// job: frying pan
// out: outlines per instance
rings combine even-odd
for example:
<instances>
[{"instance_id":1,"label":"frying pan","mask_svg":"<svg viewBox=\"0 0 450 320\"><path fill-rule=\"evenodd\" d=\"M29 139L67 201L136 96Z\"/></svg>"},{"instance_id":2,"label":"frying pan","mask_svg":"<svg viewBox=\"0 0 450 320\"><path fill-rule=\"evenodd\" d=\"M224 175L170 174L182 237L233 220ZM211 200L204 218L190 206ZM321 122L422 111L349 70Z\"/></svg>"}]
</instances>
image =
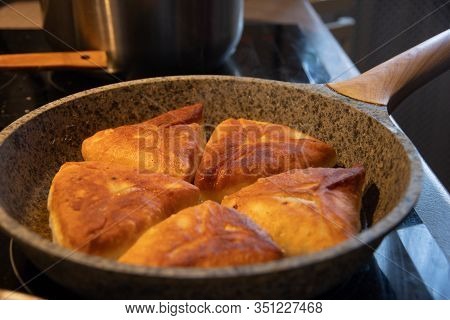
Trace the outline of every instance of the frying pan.
<instances>
[{"instance_id":1,"label":"frying pan","mask_svg":"<svg viewBox=\"0 0 450 320\"><path fill-rule=\"evenodd\" d=\"M409 92L439 73L449 69L450 62L450 30L443 33L351 80L325 85L296 84L257 79L222 76L195 76L156 78L122 83L81 92L54 102L33 111L0 132L0 225L22 248L33 263L54 280L86 297L109 298L291 298L311 297L327 290L350 277L371 255L384 236L390 231L409 213L419 194L421 183L421 169L420 158L415 148L405 135L389 120L386 105L396 103ZM212 269L190 268L151 268L120 264L114 261L70 251L49 241L46 200L52 177L65 161L81 160L80 147L82 140L101 129L142 121L165 111L199 101L204 102L206 123L214 125L229 117L241 117L284 124L304 131L330 143L336 148L340 165L364 164L367 171L366 191L363 210L369 225L359 235L331 248L314 254L287 258L263 264Z\"/></svg>"}]
</instances>

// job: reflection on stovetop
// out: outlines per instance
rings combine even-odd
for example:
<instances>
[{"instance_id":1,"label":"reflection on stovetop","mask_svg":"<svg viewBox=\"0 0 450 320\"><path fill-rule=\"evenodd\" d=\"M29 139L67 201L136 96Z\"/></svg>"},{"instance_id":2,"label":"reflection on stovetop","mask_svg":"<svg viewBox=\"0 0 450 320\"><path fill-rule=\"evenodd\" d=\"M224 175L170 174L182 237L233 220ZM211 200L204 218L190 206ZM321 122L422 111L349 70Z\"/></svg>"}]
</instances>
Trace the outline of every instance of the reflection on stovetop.
<instances>
[{"instance_id":1,"label":"reflection on stovetop","mask_svg":"<svg viewBox=\"0 0 450 320\"><path fill-rule=\"evenodd\" d=\"M81 297L62 287L47 277L47 275L36 268L23 253L20 248L16 245L13 240L10 240L9 247L9 261L13 272L16 279L17 287L21 291L41 298L50 299L80 299Z\"/></svg>"},{"instance_id":2,"label":"reflection on stovetop","mask_svg":"<svg viewBox=\"0 0 450 320\"><path fill-rule=\"evenodd\" d=\"M410 215L397 230L386 237L372 259L346 282L319 297L323 299L374 299L445 298L450 296L450 286L444 286L450 282L450 275L448 262L416 213L412 211ZM235 53L222 67L212 70L198 70L197 74L217 74L256 77L291 82L323 83L329 81L329 77L312 48L308 47L298 27L261 24L246 24L242 39ZM32 70L34 71L0 71L0 129L32 110L49 102L76 92L120 81L152 76L171 75L169 74L108 74L101 71L89 72L60 70L56 71ZM59 299L81 298L52 281L45 274L41 274L14 243L10 244L10 238L0 231L0 288L32 293L44 298ZM11 53L52 51L46 41L44 32L39 30L0 30L0 53ZM421 246L416 245L418 240L422 241ZM183 74L183 70L179 70L176 74Z\"/></svg>"}]
</instances>

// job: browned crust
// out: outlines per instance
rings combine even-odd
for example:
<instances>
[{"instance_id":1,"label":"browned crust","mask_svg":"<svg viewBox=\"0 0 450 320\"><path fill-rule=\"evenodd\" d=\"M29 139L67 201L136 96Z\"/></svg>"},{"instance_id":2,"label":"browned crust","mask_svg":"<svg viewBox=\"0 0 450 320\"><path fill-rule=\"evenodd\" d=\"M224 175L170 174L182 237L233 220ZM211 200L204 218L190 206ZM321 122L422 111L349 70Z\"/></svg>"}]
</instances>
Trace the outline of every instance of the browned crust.
<instances>
[{"instance_id":1,"label":"browned crust","mask_svg":"<svg viewBox=\"0 0 450 320\"><path fill-rule=\"evenodd\" d=\"M143 174L134 169L111 163L95 162L70 162L64 164L53 179L48 201L48 208L50 212L50 219L54 240L67 248L91 254L114 258L122 254L145 230L183 208L198 204L199 192L195 186L181 180L162 174Z\"/></svg>"},{"instance_id":2,"label":"browned crust","mask_svg":"<svg viewBox=\"0 0 450 320\"><path fill-rule=\"evenodd\" d=\"M242 119L228 119L218 125L207 144L200 164L195 177L195 184L203 192L219 202L228 189L236 192L234 187L238 185L242 187L254 183L259 177L266 177L293 169L311 167L331 167L335 165L336 159L336 153L332 146L300 132L285 126Z\"/></svg>"},{"instance_id":3,"label":"browned crust","mask_svg":"<svg viewBox=\"0 0 450 320\"><path fill-rule=\"evenodd\" d=\"M356 235L360 229L360 214L362 191L364 183L365 171L361 166L348 169L342 168L320 168L298 169L265 178L261 178L255 183L223 199L222 204L235 209L247 215L269 233L277 244L289 255L312 253L334 245Z\"/></svg>"},{"instance_id":4,"label":"browned crust","mask_svg":"<svg viewBox=\"0 0 450 320\"><path fill-rule=\"evenodd\" d=\"M112 162L140 169L142 171L164 173L191 182L198 167L205 143L205 139L202 125L198 124L202 119L202 106L197 104L172 111L139 124L123 126L113 129L103 130L84 140L82 146L82 154L84 159L88 161L99 161Z\"/></svg>"},{"instance_id":5,"label":"browned crust","mask_svg":"<svg viewBox=\"0 0 450 320\"><path fill-rule=\"evenodd\" d=\"M239 265L264 262L280 258L283 254L267 235L248 218L232 209L226 208L212 201L207 201L200 205L183 210L147 231L118 261L131 264L150 266L195 267L214 267Z\"/></svg>"},{"instance_id":6,"label":"browned crust","mask_svg":"<svg viewBox=\"0 0 450 320\"><path fill-rule=\"evenodd\" d=\"M200 102L196 104L187 106L176 109L165 113L144 122L143 124L147 124L157 126L162 126L166 127L175 125L186 124L190 124L194 123L201 124L203 123L203 106Z\"/></svg>"}]
</instances>

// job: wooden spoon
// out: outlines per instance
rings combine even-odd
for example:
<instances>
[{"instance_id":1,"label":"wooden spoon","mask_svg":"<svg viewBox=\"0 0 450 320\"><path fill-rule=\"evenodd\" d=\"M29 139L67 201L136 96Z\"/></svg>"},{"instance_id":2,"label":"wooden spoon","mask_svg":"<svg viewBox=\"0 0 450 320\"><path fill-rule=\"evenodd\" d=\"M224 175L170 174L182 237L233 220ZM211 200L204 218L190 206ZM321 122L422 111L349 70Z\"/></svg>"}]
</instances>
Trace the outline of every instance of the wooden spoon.
<instances>
[{"instance_id":1,"label":"wooden spoon","mask_svg":"<svg viewBox=\"0 0 450 320\"><path fill-rule=\"evenodd\" d=\"M76 52L59 52L37 53L13 54L6 54L0 55L0 69L31 69L36 68L45 69L66 68L89 69L104 69L108 67L106 51L78 51Z\"/></svg>"},{"instance_id":2,"label":"wooden spoon","mask_svg":"<svg viewBox=\"0 0 450 320\"><path fill-rule=\"evenodd\" d=\"M27 294L19 292L12 291L8 290L0 289L0 300L38 300L41 298Z\"/></svg>"}]
</instances>

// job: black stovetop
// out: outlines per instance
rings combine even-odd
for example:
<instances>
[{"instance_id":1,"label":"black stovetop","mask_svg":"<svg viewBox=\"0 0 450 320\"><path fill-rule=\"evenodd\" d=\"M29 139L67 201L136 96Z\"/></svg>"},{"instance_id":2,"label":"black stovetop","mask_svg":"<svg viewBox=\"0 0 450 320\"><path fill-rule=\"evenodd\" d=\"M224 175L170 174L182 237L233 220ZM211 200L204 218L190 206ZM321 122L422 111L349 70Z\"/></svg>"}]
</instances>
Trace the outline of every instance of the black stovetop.
<instances>
[{"instance_id":1,"label":"black stovetop","mask_svg":"<svg viewBox=\"0 0 450 320\"><path fill-rule=\"evenodd\" d=\"M318 298L343 299L373 299L446 298L450 296L450 278L448 261L416 212L413 209L407 219L393 232L387 236L368 264L364 266L348 281ZM291 82L324 83L331 79L320 62L316 57L314 49L308 45L298 27L286 25L252 24L247 23L244 29L244 34L234 55L220 68L209 70L199 70L198 74L219 74L265 78ZM48 102L79 91L124 80L129 80L139 77L159 76L163 74L133 75L127 73L111 75L101 72L49 71L36 70L32 71L0 71L0 130L26 113ZM41 297L53 299L82 298L56 284L44 275L36 276L39 272L8 237L0 232L0 288L32 293ZM0 30L0 53L51 51L46 41L44 32L39 30ZM183 74L183 70L179 70L178 74Z\"/></svg>"}]
</instances>

